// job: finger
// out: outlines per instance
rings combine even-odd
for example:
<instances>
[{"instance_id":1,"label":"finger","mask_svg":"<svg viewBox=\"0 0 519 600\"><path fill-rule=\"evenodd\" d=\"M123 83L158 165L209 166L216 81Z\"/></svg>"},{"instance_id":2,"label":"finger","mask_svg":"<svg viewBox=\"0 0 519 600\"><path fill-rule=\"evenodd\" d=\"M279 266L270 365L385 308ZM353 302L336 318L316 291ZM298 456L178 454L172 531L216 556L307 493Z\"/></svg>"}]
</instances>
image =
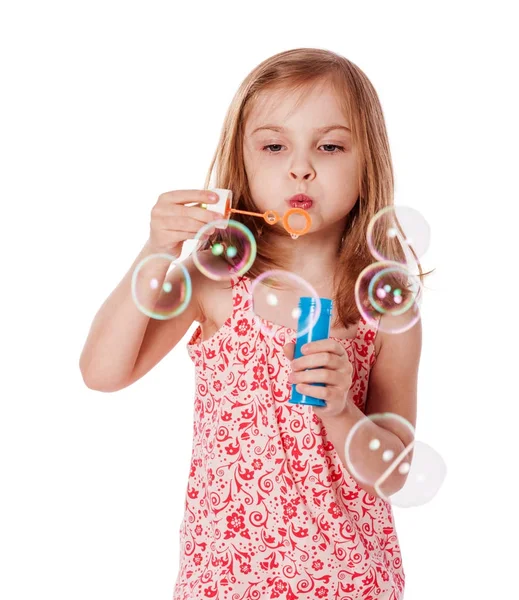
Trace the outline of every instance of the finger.
<instances>
[{"instance_id":1,"label":"finger","mask_svg":"<svg viewBox=\"0 0 519 600\"><path fill-rule=\"evenodd\" d=\"M164 248L169 249L174 247L178 244L183 242L187 240L195 240L197 234L192 232L174 231L163 232L158 236L156 243L157 248Z\"/></svg>"},{"instance_id":2,"label":"finger","mask_svg":"<svg viewBox=\"0 0 519 600\"><path fill-rule=\"evenodd\" d=\"M296 389L300 394L313 397L327 401L329 401L333 396L333 390L332 386L315 386L308 384L297 384Z\"/></svg>"},{"instance_id":3,"label":"finger","mask_svg":"<svg viewBox=\"0 0 519 600\"><path fill-rule=\"evenodd\" d=\"M222 219L223 216L215 212L195 207L187 207L181 206L167 207L156 205L151 212L151 222L152 226L174 231L173 230L197 231L208 224Z\"/></svg>"},{"instance_id":4,"label":"finger","mask_svg":"<svg viewBox=\"0 0 519 600\"><path fill-rule=\"evenodd\" d=\"M196 206L184 207L185 206L180 206L176 208L181 210L180 214L183 216L194 218L204 223L208 223L217 220L221 220L224 218L223 214L218 212Z\"/></svg>"},{"instance_id":5,"label":"finger","mask_svg":"<svg viewBox=\"0 0 519 600\"><path fill-rule=\"evenodd\" d=\"M283 350L288 359L291 360L293 359L295 344L293 343L287 343L283 348Z\"/></svg>"},{"instance_id":6,"label":"finger","mask_svg":"<svg viewBox=\"0 0 519 600\"><path fill-rule=\"evenodd\" d=\"M211 195L215 193L208 190L200 190L192 189L190 190L179 190L171 191L160 194L159 199L161 203L176 205L192 203L204 203L213 204L217 203L219 199L216 194L216 199L211 199Z\"/></svg>"},{"instance_id":7,"label":"finger","mask_svg":"<svg viewBox=\"0 0 519 600\"><path fill-rule=\"evenodd\" d=\"M330 338L326 338L328 339L319 340L311 342L304 344L301 350L303 354L307 354L319 352L330 352L337 355L341 356L347 353L343 345L336 340Z\"/></svg>"},{"instance_id":8,"label":"finger","mask_svg":"<svg viewBox=\"0 0 519 600\"><path fill-rule=\"evenodd\" d=\"M300 371L291 374L292 378L292 383L301 384L323 383L327 385L339 387L344 384L346 379L344 374L337 371L322 368L313 369L304 371Z\"/></svg>"},{"instance_id":9,"label":"finger","mask_svg":"<svg viewBox=\"0 0 519 600\"><path fill-rule=\"evenodd\" d=\"M205 224L216 220L223 219L223 214L196 206L173 205L175 206L164 206L156 213L159 218L193 218L199 221L203 224Z\"/></svg>"},{"instance_id":10,"label":"finger","mask_svg":"<svg viewBox=\"0 0 519 600\"><path fill-rule=\"evenodd\" d=\"M332 370L342 370L347 368L347 363L345 362L345 358L329 352L321 352L300 357L293 361L292 366L293 371L299 371L307 369L311 369L321 367L325 367Z\"/></svg>"},{"instance_id":11,"label":"finger","mask_svg":"<svg viewBox=\"0 0 519 600\"><path fill-rule=\"evenodd\" d=\"M184 231L197 233L200 229L204 228L204 233L208 233L211 228L207 226L209 224L190 217L163 217L160 224L162 229L170 231Z\"/></svg>"}]
</instances>

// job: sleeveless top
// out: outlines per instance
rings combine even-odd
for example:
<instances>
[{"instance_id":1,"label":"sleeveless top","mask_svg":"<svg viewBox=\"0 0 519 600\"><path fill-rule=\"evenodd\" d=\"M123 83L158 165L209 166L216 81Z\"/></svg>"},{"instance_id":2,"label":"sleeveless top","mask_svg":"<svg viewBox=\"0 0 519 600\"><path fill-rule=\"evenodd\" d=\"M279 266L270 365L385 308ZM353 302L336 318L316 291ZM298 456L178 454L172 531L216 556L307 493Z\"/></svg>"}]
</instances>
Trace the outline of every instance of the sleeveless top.
<instances>
[{"instance_id":1,"label":"sleeveless top","mask_svg":"<svg viewBox=\"0 0 519 600\"><path fill-rule=\"evenodd\" d=\"M288 380L290 363L283 351L283 345L296 340L296 330L276 325L268 336L264 335L252 308L251 281L246 277L232 277L233 314L209 340L202 341L200 325L187 343L187 350L195 366L195 392L192 456L185 498L185 513L179 530L180 544L179 570L174 591L174 600L214 599L223 600L256 600L276 598L291 600L355 600L401 600L405 577L390 503L363 490L344 467L319 418L311 406L288 404L292 387ZM355 338L341 340L354 367L350 399L364 411L370 370L375 361L374 342L377 327L370 326L361 318Z\"/></svg>"}]
</instances>

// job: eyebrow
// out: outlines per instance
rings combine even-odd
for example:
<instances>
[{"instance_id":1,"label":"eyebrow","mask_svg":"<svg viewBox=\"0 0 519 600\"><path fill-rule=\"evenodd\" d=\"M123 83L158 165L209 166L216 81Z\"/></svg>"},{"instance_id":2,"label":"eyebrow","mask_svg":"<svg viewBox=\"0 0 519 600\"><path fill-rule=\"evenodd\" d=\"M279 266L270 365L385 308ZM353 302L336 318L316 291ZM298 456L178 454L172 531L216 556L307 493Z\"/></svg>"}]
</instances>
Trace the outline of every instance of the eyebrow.
<instances>
[{"instance_id":1,"label":"eyebrow","mask_svg":"<svg viewBox=\"0 0 519 600\"><path fill-rule=\"evenodd\" d=\"M339 129L351 132L349 128L343 125L336 124L331 125L319 128L315 128L314 131L318 133L326 133L332 130ZM282 132L287 131L283 127L275 125L268 124L257 128L251 132L251 136L252 135L259 131L264 130L272 130L278 132Z\"/></svg>"}]
</instances>

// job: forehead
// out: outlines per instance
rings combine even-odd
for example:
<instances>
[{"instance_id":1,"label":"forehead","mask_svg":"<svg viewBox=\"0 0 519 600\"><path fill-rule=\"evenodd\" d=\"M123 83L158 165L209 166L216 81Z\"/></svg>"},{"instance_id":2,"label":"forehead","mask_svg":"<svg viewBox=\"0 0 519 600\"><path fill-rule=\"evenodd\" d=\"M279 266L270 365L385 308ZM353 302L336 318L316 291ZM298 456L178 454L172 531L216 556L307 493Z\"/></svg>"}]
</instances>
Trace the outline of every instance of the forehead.
<instances>
[{"instance_id":1,"label":"forehead","mask_svg":"<svg viewBox=\"0 0 519 600\"><path fill-rule=\"evenodd\" d=\"M349 126L348 120L337 97L337 92L329 82L320 82L296 90L285 87L280 87L263 90L253 102L247 120L246 129L250 132L254 128L267 122L275 122L281 125L289 122L293 119L307 122L313 126L325 122L342 122Z\"/></svg>"}]
</instances>

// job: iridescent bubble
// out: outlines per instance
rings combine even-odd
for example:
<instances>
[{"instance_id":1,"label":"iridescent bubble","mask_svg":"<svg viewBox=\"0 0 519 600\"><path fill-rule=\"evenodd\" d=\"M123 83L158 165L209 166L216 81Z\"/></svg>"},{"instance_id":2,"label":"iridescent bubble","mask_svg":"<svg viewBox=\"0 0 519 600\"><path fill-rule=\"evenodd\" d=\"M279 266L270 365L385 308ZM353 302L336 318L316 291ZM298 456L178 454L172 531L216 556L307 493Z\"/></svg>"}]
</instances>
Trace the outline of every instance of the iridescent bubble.
<instances>
[{"instance_id":1,"label":"iridescent bubble","mask_svg":"<svg viewBox=\"0 0 519 600\"><path fill-rule=\"evenodd\" d=\"M234 276L241 276L249 270L256 258L257 246L252 232L243 224L233 220L217 220L204 225L197 233L195 239L198 244L192 254L194 263L201 273L214 280L226 280ZM212 236L213 230L216 230Z\"/></svg>"},{"instance_id":2,"label":"iridescent bubble","mask_svg":"<svg viewBox=\"0 0 519 600\"><path fill-rule=\"evenodd\" d=\"M430 245L430 227L420 212L413 208L405 206L388 206L379 211L371 220L367 229L367 242L373 256L381 261L390 260L404 264L413 265L417 259L424 255ZM412 253L416 253L416 259Z\"/></svg>"},{"instance_id":3,"label":"iridescent bubble","mask_svg":"<svg viewBox=\"0 0 519 600\"><path fill-rule=\"evenodd\" d=\"M446 465L442 457L429 445L417 440L414 444L411 463L407 461L401 463L399 468L408 473L404 486L398 491L390 496L390 501L394 506L403 507L419 506L427 503L437 494L446 476ZM378 486L384 493L384 481Z\"/></svg>"},{"instance_id":4,"label":"iridescent bubble","mask_svg":"<svg viewBox=\"0 0 519 600\"><path fill-rule=\"evenodd\" d=\"M192 293L191 279L187 268L180 263L176 263L176 258L166 253L149 255L139 262L132 275L131 286L132 297L138 309L144 314L154 319L163 320L172 318L182 313L189 304Z\"/></svg>"},{"instance_id":5,"label":"iridescent bubble","mask_svg":"<svg viewBox=\"0 0 519 600\"><path fill-rule=\"evenodd\" d=\"M301 277L291 272L280 270L270 270L262 274L252 281L251 290L255 317L264 335L271 336L276 332L279 326L284 326L296 332L299 336L304 335L313 327L319 318L321 309L321 301L315 289ZM300 313L299 302L300 297L309 297L315 299L315 310L310 313L303 323L299 324Z\"/></svg>"},{"instance_id":6,"label":"iridescent bubble","mask_svg":"<svg viewBox=\"0 0 519 600\"><path fill-rule=\"evenodd\" d=\"M399 333L409 330L420 318L419 306L421 302L423 289L419 278L411 274L409 270L402 264L391 261L384 261L371 264L360 273L357 279L355 287L355 299L359 312L368 323L375 324L380 319L378 327L381 331L391 333Z\"/></svg>"},{"instance_id":7,"label":"iridescent bubble","mask_svg":"<svg viewBox=\"0 0 519 600\"><path fill-rule=\"evenodd\" d=\"M406 460L414 445L414 427L405 418L393 413L378 413L366 416L357 422L349 431L345 444L345 458L348 469L352 476L361 483L365 483L373 487L385 499L384 490L377 489L384 484L390 474ZM405 449L395 456L395 448L386 446L380 429L389 431L405 442ZM402 477L405 473L399 472Z\"/></svg>"},{"instance_id":8,"label":"iridescent bubble","mask_svg":"<svg viewBox=\"0 0 519 600\"><path fill-rule=\"evenodd\" d=\"M446 472L446 466L440 455L430 446L414 439L414 428L405 418L393 413L379 413L366 416L357 422L349 431L345 444L345 457L348 470L357 481L370 485L380 497L396 506L405 507L422 505L432 499L442 485ZM390 431L402 441L399 447L387 447L382 430ZM396 484L402 487L393 493Z\"/></svg>"}]
</instances>

